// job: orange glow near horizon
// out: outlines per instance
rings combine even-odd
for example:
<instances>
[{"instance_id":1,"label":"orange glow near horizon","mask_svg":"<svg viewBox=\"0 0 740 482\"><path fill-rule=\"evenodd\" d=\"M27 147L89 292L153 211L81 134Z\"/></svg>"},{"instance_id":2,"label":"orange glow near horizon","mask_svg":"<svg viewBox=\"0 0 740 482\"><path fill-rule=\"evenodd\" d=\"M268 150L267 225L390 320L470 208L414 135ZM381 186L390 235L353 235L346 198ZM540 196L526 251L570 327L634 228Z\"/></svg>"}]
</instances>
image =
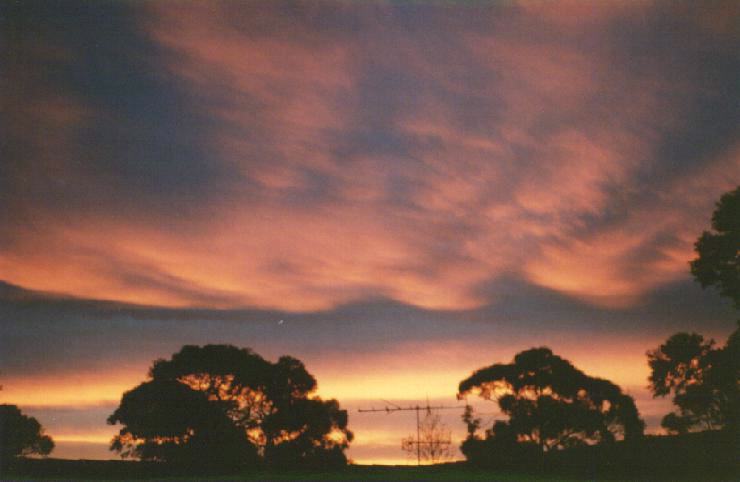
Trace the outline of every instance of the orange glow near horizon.
<instances>
[{"instance_id":1,"label":"orange glow near horizon","mask_svg":"<svg viewBox=\"0 0 740 482\"><path fill-rule=\"evenodd\" d=\"M57 443L61 442L64 443L79 443L102 444L109 444L117 431L115 428L111 428L108 432L94 432L74 434L59 433L53 434L53 440Z\"/></svg>"},{"instance_id":2,"label":"orange glow near horizon","mask_svg":"<svg viewBox=\"0 0 740 482\"><path fill-rule=\"evenodd\" d=\"M491 353L486 344L451 342L443 345L411 342L402 344L384 352L358 354L356 358L346 359L344 353L334 358L329 351L321 359L304 359L308 369L316 376L319 386L317 394L325 398L334 398L341 401L384 399L416 400L421 399L455 397L458 382L474 371L494 363L508 363L515 353L530 347L507 348ZM143 362L140 368L101 372L73 372L66 376L44 377L4 378L3 401L24 406L44 407L87 406L117 403L123 394L145 380L149 362ZM647 382L648 369L644 353L650 347L659 343L657 339L651 342L624 340L615 347L602 349L596 354L589 347L549 345L555 353L568 359L587 374L608 379L624 387L644 386Z\"/></svg>"},{"instance_id":3,"label":"orange glow near horizon","mask_svg":"<svg viewBox=\"0 0 740 482\"><path fill-rule=\"evenodd\" d=\"M453 343L443 346L426 343L407 343L384 353L361 354L357 360L346 360L342 367L328 355L316 360L305 360L309 369L319 380L319 396L339 399L341 406L350 410L350 428L356 434L349 455L360 464L401 464L410 463L399 447L400 440L412 428L404 417L379 419L383 423L377 428L373 424L379 420L355 413L357 408L383 405L383 398L398 403L416 403L426 400L444 400L446 404L454 403L457 383L473 371L495 362L508 362L517 350L507 349L497 354L486 355L486 345ZM7 379L2 395L3 401L37 410L74 407L79 410L101 406L113 410L123 393L142 381L145 370L132 370L113 373L87 373L58 378ZM556 353L568 359L588 374L609 379L622 386L626 392L637 398L638 407L644 415L655 410L666 411L666 401L650 402L646 388L647 367L644 356L645 341L625 340L616 347L596 353L587 347L551 346ZM77 444L101 447L94 456L115 458L115 454L103 451L118 428L105 426L103 418L98 428L78 429L62 426L55 432L55 421L41 419L42 424L49 427L47 431L61 446L63 455L75 454ZM446 421L454 429L455 437L463 437L463 426L457 423L459 413ZM486 413L497 409L473 396L470 401L481 406ZM389 427L383 425L393 420L399 426Z\"/></svg>"},{"instance_id":4,"label":"orange glow near horizon","mask_svg":"<svg viewBox=\"0 0 740 482\"><path fill-rule=\"evenodd\" d=\"M124 392L129 390L145 379L145 374L128 372L107 373L71 373L66 376L58 377L28 377L20 378L4 377L3 382L3 389L0 395L5 403L12 403L22 406L45 407L87 407L113 404L117 404Z\"/></svg>"}]
</instances>

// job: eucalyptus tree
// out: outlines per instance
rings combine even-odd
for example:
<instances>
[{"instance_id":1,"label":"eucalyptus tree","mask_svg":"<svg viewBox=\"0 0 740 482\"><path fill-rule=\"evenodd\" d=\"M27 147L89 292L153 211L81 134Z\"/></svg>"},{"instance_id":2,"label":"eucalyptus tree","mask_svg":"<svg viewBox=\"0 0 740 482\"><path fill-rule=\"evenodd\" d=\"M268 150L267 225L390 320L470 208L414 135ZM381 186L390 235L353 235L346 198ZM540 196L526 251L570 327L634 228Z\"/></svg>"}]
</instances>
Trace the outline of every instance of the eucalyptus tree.
<instances>
[{"instance_id":1,"label":"eucalyptus tree","mask_svg":"<svg viewBox=\"0 0 740 482\"><path fill-rule=\"evenodd\" d=\"M189 346L184 347L169 359L156 359L149 372L150 379L125 394L118 409L109 417L108 423L124 425L110 447L122 455L144 459L176 461L185 460L195 453L213 454L225 464L248 465L261 461L275 465L338 465L347 463L344 453L354 435L347 429L348 416L336 400L323 400L314 394L318 384L300 360L285 355L273 364L250 349L224 345Z\"/></svg>"},{"instance_id":2,"label":"eucalyptus tree","mask_svg":"<svg viewBox=\"0 0 740 482\"><path fill-rule=\"evenodd\" d=\"M617 439L634 440L642 435L644 426L632 397L623 393L620 387L607 380L588 376L576 368L568 361L554 354L549 348L541 347L519 352L510 363L497 363L476 371L459 384L459 396L475 393L486 399L496 400L502 412L508 417L508 421L498 421L488 433L489 437L505 438L513 442L536 446L542 452L583 444L611 442Z\"/></svg>"}]
</instances>

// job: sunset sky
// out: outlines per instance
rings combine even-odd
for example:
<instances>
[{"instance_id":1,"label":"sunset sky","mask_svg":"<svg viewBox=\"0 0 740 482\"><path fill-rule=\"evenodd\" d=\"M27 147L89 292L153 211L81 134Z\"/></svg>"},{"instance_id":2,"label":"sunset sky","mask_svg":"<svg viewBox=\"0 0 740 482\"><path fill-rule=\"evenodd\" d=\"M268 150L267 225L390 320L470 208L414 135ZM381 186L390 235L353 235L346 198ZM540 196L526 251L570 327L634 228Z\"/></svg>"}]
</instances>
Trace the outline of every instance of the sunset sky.
<instances>
[{"instance_id":1,"label":"sunset sky","mask_svg":"<svg viewBox=\"0 0 740 482\"><path fill-rule=\"evenodd\" d=\"M588 373L613 380L634 396L651 432L656 431L670 401L653 401L647 390L646 352L678 330L696 331L724 342L738 316L729 303L692 281L687 264L721 194L740 184L740 21L740 2L258 2L23 2L0 5L0 384L0 403L14 403L37 418L57 442L56 457L115 457L106 447L116 428L104 424L123 392L144 380L150 361L171 355L184 344L227 343L248 347L272 360L285 353L300 358L318 379L320 396L337 398L350 410L350 427L357 435L348 456L361 463L406 461L399 440L415 429L413 415L357 415L356 408L427 400L454 405L457 383L476 369L544 344ZM456 411L444 415L457 437L465 431ZM496 405L482 403L480 409L495 416Z\"/></svg>"}]
</instances>

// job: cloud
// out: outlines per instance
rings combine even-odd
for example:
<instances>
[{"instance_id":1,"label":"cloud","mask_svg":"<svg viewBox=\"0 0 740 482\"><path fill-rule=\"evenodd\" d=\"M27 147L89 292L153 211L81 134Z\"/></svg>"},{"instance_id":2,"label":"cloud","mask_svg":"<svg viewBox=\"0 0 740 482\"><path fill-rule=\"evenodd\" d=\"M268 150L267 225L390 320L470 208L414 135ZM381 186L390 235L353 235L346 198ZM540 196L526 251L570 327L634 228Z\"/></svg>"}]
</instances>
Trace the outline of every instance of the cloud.
<instances>
[{"instance_id":1,"label":"cloud","mask_svg":"<svg viewBox=\"0 0 740 482\"><path fill-rule=\"evenodd\" d=\"M512 275L606 309L634 306L659 287L686 278L692 242L705 226L715 200L738 181L730 174L740 167L731 110L738 62L729 46L738 33L709 12L694 19L691 11L666 12L664 4L608 2L579 16L567 12L585 8L577 2L558 8L535 2L449 9L440 5L226 4L99 6L80 16L32 12L40 41L22 36L15 57L28 59L10 80L8 113L16 122L8 135L15 162L4 167L6 209L0 234L0 272L5 280L28 288L91 298L173 307L254 308L294 311L323 310L369 298L386 298L428 309L459 310L481 308L495 301L496 294L479 288ZM99 47L84 50L92 38Z\"/></svg>"},{"instance_id":2,"label":"cloud","mask_svg":"<svg viewBox=\"0 0 740 482\"><path fill-rule=\"evenodd\" d=\"M426 391L440 394L476 366L511 357L516 351L544 344L575 358L587 368L625 384L639 384L645 373L644 351L677 330L697 331L723 341L731 327L734 315L728 303L720 304L717 294L686 282L664 288L635 307L604 310L521 280L498 280L480 294L495 293L497 302L476 310L449 311L427 310L379 298L328 310L297 313L255 310L168 309L89 300L50 298L10 287L0 299L0 365L7 396L16 395L31 404L50 399L39 387L50 386L57 395L57 404L73 399L80 403L117 399L122 391L144 378L151 361L175 352L184 344L228 343L253 348L271 360L288 353L305 361L310 370L318 375L323 394L356 399L364 389L389 396L394 392L420 396ZM615 349L630 360L609 368ZM592 341L585 349L581 342L586 336ZM601 346L598 356L593 354L591 346Z\"/></svg>"}]
</instances>

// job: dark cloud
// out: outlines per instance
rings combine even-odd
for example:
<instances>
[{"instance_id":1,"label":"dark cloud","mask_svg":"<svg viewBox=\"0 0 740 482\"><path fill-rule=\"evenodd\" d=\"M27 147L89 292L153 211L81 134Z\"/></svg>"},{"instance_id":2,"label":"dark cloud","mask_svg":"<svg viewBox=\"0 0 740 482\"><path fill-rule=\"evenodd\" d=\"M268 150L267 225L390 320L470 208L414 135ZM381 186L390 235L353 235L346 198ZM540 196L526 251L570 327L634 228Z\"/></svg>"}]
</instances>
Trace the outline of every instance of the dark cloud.
<instances>
[{"instance_id":1,"label":"dark cloud","mask_svg":"<svg viewBox=\"0 0 740 482\"><path fill-rule=\"evenodd\" d=\"M494 281L481 288L494 302L483 308L461 311L427 310L385 299L379 299L337 307L329 311L296 313L262 310L167 309L100 301L50 297L4 284L0 294L0 317L2 335L0 363L3 371L13 374L65 373L77 367L85 370L112 369L132 362L145 366L149 361L175 351L183 344L234 343L251 347L270 356L300 353L312 357L389 351L406 343L461 343L474 345L485 340L521 348L529 344L561 342L585 336L638 340L642 337L659 338L679 330L698 331L721 339L732 328L733 312L728 303L723 303L716 294L686 282L672 284L653 293L642 303L632 308L606 310L575 301L558 293L511 277Z\"/></svg>"},{"instance_id":2,"label":"dark cloud","mask_svg":"<svg viewBox=\"0 0 740 482\"><path fill-rule=\"evenodd\" d=\"M8 48L4 50L3 116L9 129L4 132L2 189L4 204L13 208L4 211L10 225L21 219L32 222L55 216L68 221L108 211L121 218L164 217L171 219L191 213L226 186L229 177L204 141L202 133L209 120L190 108L185 94L175 78L164 74L159 68L162 52L139 26L141 13L133 2L68 2L51 4L47 2L17 2L5 5L4 22Z\"/></svg>"}]
</instances>

